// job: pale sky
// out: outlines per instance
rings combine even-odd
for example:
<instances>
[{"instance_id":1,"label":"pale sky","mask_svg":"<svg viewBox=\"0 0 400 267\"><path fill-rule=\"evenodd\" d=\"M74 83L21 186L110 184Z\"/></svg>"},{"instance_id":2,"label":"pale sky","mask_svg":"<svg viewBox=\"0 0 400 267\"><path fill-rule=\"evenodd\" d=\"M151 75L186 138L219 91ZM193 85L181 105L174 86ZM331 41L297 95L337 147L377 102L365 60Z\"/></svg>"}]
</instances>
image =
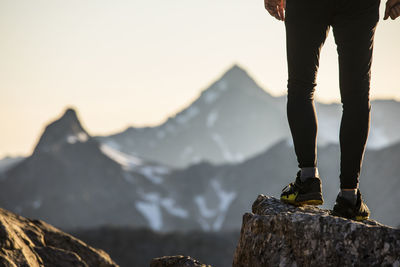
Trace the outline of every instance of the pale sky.
<instances>
[{"instance_id":1,"label":"pale sky","mask_svg":"<svg viewBox=\"0 0 400 267\"><path fill-rule=\"evenodd\" d=\"M274 19L265 11L262 0L253 1L245 0L87 0L0 0L0 122L2 126L0 140L0 158L7 155L29 155L43 130L44 126L62 114L65 108L71 106L76 107L86 129L93 135L111 134L122 130L129 126L157 125L189 104L209 85L234 63L244 67L262 87L275 96L285 94L287 79L284 24ZM395 21L384 21L382 17L376 33L371 92L372 98L392 98L400 100L400 18ZM336 49L331 32L322 51L316 98L324 102L339 102L338 78ZM384 10L385 0L381 3L381 15Z\"/></svg>"}]
</instances>

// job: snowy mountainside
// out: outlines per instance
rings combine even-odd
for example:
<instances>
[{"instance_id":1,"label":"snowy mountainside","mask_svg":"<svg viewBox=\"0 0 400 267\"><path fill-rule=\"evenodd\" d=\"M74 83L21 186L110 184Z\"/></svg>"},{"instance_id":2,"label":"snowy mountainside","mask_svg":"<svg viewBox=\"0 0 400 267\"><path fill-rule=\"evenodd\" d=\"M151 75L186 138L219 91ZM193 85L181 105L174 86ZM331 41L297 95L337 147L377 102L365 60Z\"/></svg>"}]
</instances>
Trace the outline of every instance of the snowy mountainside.
<instances>
[{"instance_id":1,"label":"snowy mountainside","mask_svg":"<svg viewBox=\"0 0 400 267\"><path fill-rule=\"evenodd\" d=\"M186 176L178 177L170 174L177 171L169 166L135 156L126 154L96 140L82 127L75 110L69 108L61 117L48 125L44 131L32 155L26 158L5 172L0 180L0 206L24 216L45 220L63 229L88 228L110 225L141 227L148 227L157 231L188 230L193 229L216 230L221 229L224 217L222 213L226 213L235 195L224 190L218 180L209 182L207 178L202 179L203 187L195 187ZM209 207L206 202L213 197L218 204L216 208ZM219 214L219 221L210 226L212 217ZM186 195L188 188L194 189L197 196ZM208 192L207 184L211 184L213 191ZM183 184L187 189L177 191Z\"/></svg>"},{"instance_id":2,"label":"snowy mountainside","mask_svg":"<svg viewBox=\"0 0 400 267\"><path fill-rule=\"evenodd\" d=\"M276 142L288 133L288 127L284 122L284 115L276 106L273 101L273 97L263 90L241 67L235 65L207 88L201 92L200 96L187 107L173 116L159 126L139 128L132 127L121 133L112 136L98 137L100 141L128 154L137 155L154 160L158 162L177 167L184 167L205 160L215 163L222 163L226 162L237 163L252 155L262 151Z\"/></svg>"},{"instance_id":3,"label":"snowy mountainside","mask_svg":"<svg viewBox=\"0 0 400 267\"><path fill-rule=\"evenodd\" d=\"M263 151L275 144L280 140L291 136L286 115L286 95L274 97L261 88L247 72L238 65L234 65L207 88L201 92L200 96L188 106L158 126L141 128L131 127L120 133L111 136L97 137L101 142L127 154L140 156L168 165L182 168L205 160L215 164L228 163L238 163ZM372 100L371 125L369 139L367 145L369 149L378 149L386 147L400 141L400 125L397 121L397 117L400 112L400 103L393 100ZM338 144L342 105L337 103L325 104L315 101L319 125L318 134L318 145L323 146L331 144Z\"/></svg>"},{"instance_id":4,"label":"snowy mountainside","mask_svg":"<svg viewBox=\"0 0 400 267\"><path fill-rule=\"evenodd\" d=\"M0 206L25 216L42 219L64 229L99 227L105 225L140 227L148 227L156 231L167 231L200 229L206 231L215 231L239 229L243 212L247 210L255 195L264 194L279 196L282 187L293 180L298 167L290 139L283 139L261 153L237 163L214 164L204 161L193 164L186 168L176 168L140 157L127 154L94 139L82 128L78 128L80 124L75 111L70 111L47 127L33 154L5 172L0 182ZM361 180L361 189L375 220L394 226L399 225L400 219L396 206L400 196L394 190L400 186L398 177L400 156L400 142L382 149L367 150ZM336 143L318 147L320 175L323 181L325 208L331 208L339 188L339 148ZM394 197L392 204L380 205L388 194ZM80 138L82 131L86 137Z\"/></svg>"}]
</instances>

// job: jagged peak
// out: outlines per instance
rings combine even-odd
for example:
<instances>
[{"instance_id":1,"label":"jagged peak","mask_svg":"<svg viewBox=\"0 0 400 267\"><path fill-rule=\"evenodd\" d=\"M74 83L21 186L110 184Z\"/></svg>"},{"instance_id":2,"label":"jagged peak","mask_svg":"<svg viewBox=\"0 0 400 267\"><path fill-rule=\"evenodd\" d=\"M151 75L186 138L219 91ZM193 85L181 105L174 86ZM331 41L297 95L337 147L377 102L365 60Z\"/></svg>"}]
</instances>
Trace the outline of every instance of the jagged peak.
<instances>
[{"instance_id":1,"label":"jagged peak","mask_svg":"<svg viewBox=\"0 0 400 267\"><path fill-rule=\"evenodd\" d=\"M222 78L228 78L240 76L244 77L248 77L248 78L252 79L245 69L236 63L235 62L222 76Z\"/></svg>"},{"instance_id":2,"label":"jagged peak","mask_svg":"<svg viewBox=\"0 0 400 267\"><path fill-rule=\"evenodd\" d=\"M72 144L78 142L84 142L88 140L90 136L87 132L82 126L78 117L76 110L70 107L65 110L65 111L61 117L47 125L35 149L35 152L44 150L46 151L50 150L54 145L68 143Z\"/></svg>"},{"instance_id":3,"label":"jagged peak","mask_svg":"<svg viewBox=\"0 0 400 267\"><path fill-rule=\"evenodd\" d=\"M69 117L73 118L78 119L76 110L74 108L70 107L68 107L64 113L65 114L61 117Z\"/></svg>"},{"instance_id":4,"label":"jagged peak","mask_svg":"<svg viewBox=\"0 0 400 267\"><path fill-rule=\"evenodd\" d=\"M220 76L216 81L211 84L211 86L202 91L201 95L199 99L207 103L211 103L218 99L220 95L225 93L229 94L234 92L239 98L243 93L246 94L251 95L259 97L272 97L269 93L262 89L243 67L235 63Z\"/></svg>"}]
</instances>

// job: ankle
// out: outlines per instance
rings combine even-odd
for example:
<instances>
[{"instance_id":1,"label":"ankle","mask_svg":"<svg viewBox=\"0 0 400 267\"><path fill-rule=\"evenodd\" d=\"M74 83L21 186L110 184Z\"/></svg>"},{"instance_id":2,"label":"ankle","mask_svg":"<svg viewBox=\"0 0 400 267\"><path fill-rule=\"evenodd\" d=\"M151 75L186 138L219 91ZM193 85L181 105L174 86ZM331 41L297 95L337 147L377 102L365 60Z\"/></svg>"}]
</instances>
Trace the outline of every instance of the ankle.
<instances>
[{"instance_id":1,"label":"ankle","mask_svg":"<svg viewBox=\"0 0 400 267\"><path fill-rule=\"evenodd\" d=\"M304 181L311 177L319 177L318 167L303 167L302 169L301 167L300 177L301 181L305 182Z\"/></svg>"},{"instance_id":2,"label":"ankle","mask_svg":"<svg viewBox=\"0 0 400 267\"><path fill-rule=\"evenodd\" d=\"M354 205L356 205L357 199L357 192L358 188L352 189L344 189L344 188L340 190L339 195L350 202Z\"/></svg>"}]
</instances>

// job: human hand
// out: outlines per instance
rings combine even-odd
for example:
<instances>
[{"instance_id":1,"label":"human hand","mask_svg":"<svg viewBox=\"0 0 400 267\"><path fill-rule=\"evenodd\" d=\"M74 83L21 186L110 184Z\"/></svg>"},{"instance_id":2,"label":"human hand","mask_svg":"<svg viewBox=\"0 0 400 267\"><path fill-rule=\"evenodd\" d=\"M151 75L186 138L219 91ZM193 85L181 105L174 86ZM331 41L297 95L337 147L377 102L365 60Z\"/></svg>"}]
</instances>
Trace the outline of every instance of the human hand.
<instances>
[{"instance_id":1,"label":"human hand","mask_svg":"<svg viewBox=\"0 0 400 267\"><path fill-rule=\"evenodd\" d=\"M400 0L387 0L386 5L384 20L387 20L389 16L390 16L392 20L394 20L398 17L400 16Z\"/></svg>"},{"instance_id":2,"label":"human hand","mask_svg":"<svg viewBox=\"0 0 400 267\"><path fill-rule=\"evenodd\" d=\"M284 21L285 19L285 15L284 13L286 5L286 0L264 0L264 4L265 8L270 14L271 15L275 17L276 19Z\"/></svg>"}]
</instances>

